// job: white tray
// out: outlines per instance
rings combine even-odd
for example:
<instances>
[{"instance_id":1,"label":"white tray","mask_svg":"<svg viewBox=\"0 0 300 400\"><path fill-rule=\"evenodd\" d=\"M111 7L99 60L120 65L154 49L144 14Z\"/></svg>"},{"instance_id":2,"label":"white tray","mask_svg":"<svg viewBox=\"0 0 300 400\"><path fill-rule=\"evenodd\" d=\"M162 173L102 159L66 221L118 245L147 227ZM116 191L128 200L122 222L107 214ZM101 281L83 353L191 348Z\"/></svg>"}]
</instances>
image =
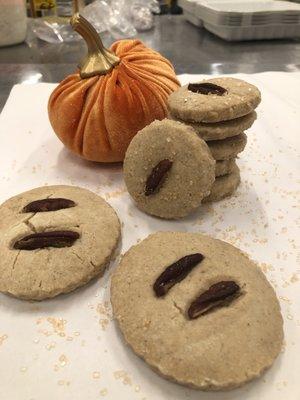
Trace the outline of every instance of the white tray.
<instances>
[{"instance_id":1,"label":"white tray","mask_svg":"<svg viewBox=\"0 0 300 400\"><path fill-rule=\"evenodd\" d=\"M244 26L276 24L300 24L300 5L291 3L286 1L281 1L267 0L263 1L225 0L226 1L214 0L210 1L204 0L198 0L195 4L195 14L205 22L218 26L220 25L237 26Z\"/></svg>"},{"instance_id":2,"label":"white tray","mask_svg":"<svg viewBox=\"0 0 300 400\"><path fill-rule=\"evenodd\" d=\"M196 0L178 0L178 5L184 9L182 10L185 10L189 12L190 13L194 13L196 5Z\"/></svg>"},{"instance_id":3,"label":"white tray","mask_svg":"<svg viewBox=\"0 0 300 400\"><path fill-rule=\"evenodd\" d=\"M189 22L195 26L200 27L203 25L203 24L200 18L198 18L195 14L190 12L186 10L184 10L183 13L185 19Z\"/></svg>"},{"instance_id":4,"label":"white tray","mask_svg":"<svg viewBox=\"0 0 300 400\"><path fill-rule=\"evenodd\" d=\"M236 26L216 25L206 22L202 23L207 30L225 40L230 41L262 40L267 39L274 39L293 38L300 37L300 24L294 25L283 25L279 24L259 26Z\"/></svg>"},{"instance_id":5,"label":"white tray","mask_svg":"<svg viewBox=\"0 0 300 400\"><path fill-rule=\"evenodd\" d=\"M297 210L300 142L299 129L299 99L300 73L271 73L249 75L234 75L257 85L262 92L262 102L258 109L258 119L248 133L248 143L238 162L241 169L242 183L234 197L200 208L194 215L179 221L163 221L143 214L135 207L125 189L120 165L103 166L83 161L67 151L53 133L47 118L47 100L55 84L16 85L0 117L0 202L22 191L46 184L69 184L83 186L103 196L116 210L123 224L121 249L122 253L139 240L158 230L175 230L207 233L236 245L247 252L259 263L278 294L284 319L285 349L273 366L262 378L240 389L224 393L204 393L188 389L167 381L157 375L124 344L122 337L112 319L109 298L110 275L117 263L112 264L104 277L69 295L38 303L29 303L0 294L0 400L203 400L300 400L299 372L300 368L300 269L297 249L300 233L296 223L299 214ZM182 83L194 82L206 76L180 76Z\"/></svg>"}]
</instances>

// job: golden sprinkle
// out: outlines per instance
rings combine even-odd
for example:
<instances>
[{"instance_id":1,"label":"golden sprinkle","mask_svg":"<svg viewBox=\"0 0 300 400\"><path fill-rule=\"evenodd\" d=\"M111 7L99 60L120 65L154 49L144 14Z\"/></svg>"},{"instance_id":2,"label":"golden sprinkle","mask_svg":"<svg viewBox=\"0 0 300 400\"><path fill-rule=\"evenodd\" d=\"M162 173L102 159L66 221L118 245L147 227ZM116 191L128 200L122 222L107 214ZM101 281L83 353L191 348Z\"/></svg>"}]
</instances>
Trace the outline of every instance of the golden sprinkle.
<instances>
[{"instance_id":1,"label":"golden sprinkle","mask_svg":"<svg viewBox=\"0 0 300 400\"><path fill-rule=\"evenodd\" d=\"M64 385L69 386L70 385L70 381L64 380L59 380L58 383L58 385L63 386Z\"/></svg>"},{"instance_id":2,"label":"golden sprinkle","mask_svg":"<svg viewBox=\"0 0 300 400\"><path fill-rule=\"evenodd\" d=\"M28 368L24 366L20 368L20 372L25 373L26 372Z\"/></svg>"},{"instance_id":3,"label":"golden sprinkle","mask_svg":"<svg viewBox=\"0 0 300 400\"><path fill-rule=\"evenodd\" d=\"M107 319L101 319L100 318L99 323L103 331L105 331L109 323L109 320Z\"/></svg>"},{"instance_id":4,"label":"golden sprinkle","mask_svg":"<svg viewBox=\"0 0 300 400\"><path fill-rule=\"evenodd\" d=\"M49 351L56 347L56 343L55 342L51 342L51 343L46 345L45 348Z\"/></svg>"},{"instance_id":5,"label":"golden sprinkle","mask_svg":"<svg viewBox=\"0 0 300 400\"><path fill-rule=\"evenodd\" d=\"M4 341L8 338L8 335L4 334L5 335L0 336L0 347L2 345Z\"/></svg>"},{"instance_id":6,"label":"golden sprinkle","mask_svg":"<svg viewBox=\"0 0 300 400\"><path fill-rule=\"evenodd\" d=\"M291 283L295 283L299 281L299 275L298 277L297 273L294 273L290 279L290 280Z\"/></svg>"},{"instance_id":7,"label":"golden sprinkle","mask_svg":"<svg viewBox=\"0 0 300 400\"><path fill-rule=\"evenodd\" d=\"M140 392L141 389L139 385L135 385L135 392Z\"/></svg>"},{"instance_id":8,"label":"golden sprinkle","mask_svg":"<svg viewBox=\"0 0 300 400\"><path fill-rule=\"evenodd\" d=\"M108 392L107 388L102 388L104 389L101 389L99 393L101 397L102 396L106 396Z\"/></svg>"},{"instance_id":9,"label":"golden sprinkle","mask_svg":"<svg viewBox=\"0 0 300 400\"><path fill-rule=\"evenodd\" d=\"M131 379L126 371L122 370L118 370L113 373L115 379L122 380L123 384L126 385L132 385L132 383Z\"/></svg>"},{"instance_id":10,"label":"golden sprinkle","mask_svg":"<svg viewBox=\"0 0 300 400\"><path fill-rule=\"evenodd\" d=\"M99 379L100 377L100 372L98 371L94 371L92 375L93 379Z\"/></svg>"},{"instance_id":11,"label":"golden sprinkle","mask_svg":"<svg viewBox=\"0 0 300 400\"><path fill-rule=\"evenodd\" d=\"M63 354L63 356L62 354L59 358L59 362L62 367L66 365L68 361L67 357Z\"/></svg>"}]
</instances>

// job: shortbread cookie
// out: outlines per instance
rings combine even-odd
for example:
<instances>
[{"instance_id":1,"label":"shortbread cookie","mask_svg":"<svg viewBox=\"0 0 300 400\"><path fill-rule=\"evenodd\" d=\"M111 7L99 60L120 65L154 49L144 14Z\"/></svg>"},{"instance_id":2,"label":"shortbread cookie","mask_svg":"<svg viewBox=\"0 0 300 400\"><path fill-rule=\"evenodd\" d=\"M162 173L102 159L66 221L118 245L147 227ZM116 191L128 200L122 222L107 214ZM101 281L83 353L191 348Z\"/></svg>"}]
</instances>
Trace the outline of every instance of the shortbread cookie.
<instances>
[{"instance_id":1,"label":"shortbread cookie","mask_svg":"<svg viewBox=\"0 0 300 400\"><path fill-rule=\"evenodd\" d=\"M217 160L225 160L234 158L243 151L246 145L247 141L247 137L245 133L241 133L241 134L236 136L227 138L222 140L209 141L207 143L214 159Z\"/></svg>"},{"instance_id":2,"label":"shortbread cookie","mask_svg":"<svg viewBox=\"0 0 300 400\"><path fill-rule=\"evenodd\" d=\"M200 205L202 199L208 195L215 178L215 162L212 157L207 144L196 134L192 128L176 121L166 119L162 121L155 121L143 129L134 137L127 150L124 162L124 177L127 189L139 208L145 212L163 218L180 218L190 213Z\"/></svg>"},{"instance_id":3,"label":"shortbread cookie","mask_svg":"<svg viewBox=\"0 0 300 400\"><path fill-rule=\"evenodd\" d=\"M222 200L223 198L231 196L236 190L240 182L240 173L239 169L237 165L235 165L231 173L226 175L217 177L211 189L209 196L205 197L202 202L205 203L210 202L214 202Z\"/></svg>"},{"instance_id":4,"label":"shortbread cookie","mask_svg":"<svg viewBox=\"0 0 300 400\"><path fill-rule=\"evenodd\" d=\"M230 120L249 114L257 107L261 100L260 91L253 85L239 79L227 77L214 78L183 86L171 94L168 101L168 106L171 114L175 117L185 121L204 122L211 123Z\"/></svg>"},{"instance_id":5,"label":"shortbread cookie","mask_svg":"<svg viewBox=\"0 0 300 400\"><path fill-rule=\"evenodd\" d=\"M117 321L126 341L136 354L142 358L158 373L166 378L187 386L202 390L222 390L235 388L259 376L270 367L280 352L283 340L283 322L276 294L261 270L241 251L229 244L197 233L171 232L159 232L150 236L130 249L123 257L112 278L111 289L111 299L114 317Z\"/></svg>"},{"instance_id":6,"label":"shortbread cookie","mask_svg":"<svg viewBox=\"0 0 300 400\"><path fill-rule=\"evenodd\" d=\"M93 278L102 274L112 257L120 235L120 223L114 210L101 198L88 190L77 187L67 186L45 186L22 193L6 201L0 208L0 291L24 299L40 300L69 292L85 284Z\"/></svg>"},{"instance_id":7,"label":"shortbread cookie","mask_svg":"<svg viewBox=\"0 0 300 400\"><path fill-rule=\"evenodd\" d=\"M197 133L202 139L206 141L215 140L219 140L238 135L246 130L250 128L256 119L256 112L254 111L244 116L231 120L213 123L209 123L193 122L184 121L174 118L170 115L169 117L192 126Z\"/></svg>"},{"instance_id":8,"label":"shortbread cookie","mask_svg":"<svg viewBox=\"0 0 300 400\"><path fill-rule=\"evenodd\" d=\"M220 160L216 162L215 172L215 176L218 177L226 175L231 173L234 169L236 165L236 163L235 159L230 159L226 160Z\"/></svg>"}]
</instances>

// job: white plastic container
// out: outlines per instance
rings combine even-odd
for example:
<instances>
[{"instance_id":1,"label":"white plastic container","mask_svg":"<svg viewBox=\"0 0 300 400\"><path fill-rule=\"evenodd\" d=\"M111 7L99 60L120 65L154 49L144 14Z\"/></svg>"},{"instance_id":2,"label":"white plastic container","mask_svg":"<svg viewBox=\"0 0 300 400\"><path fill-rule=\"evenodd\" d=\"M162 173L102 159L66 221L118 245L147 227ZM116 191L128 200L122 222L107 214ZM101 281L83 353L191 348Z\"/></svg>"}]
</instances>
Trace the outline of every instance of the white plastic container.
<instances>
[{"instance_id":1,"label":"white plastic container","mask_svg":"<svg viewBox=\"0 0 300 400\"><path fill-rule=\"evenodd\" d=\"M194 11L196 16L197 16L207 23L215 25L242 26L262 25L275 24L295 24L300 23L300 5L286 1L282 1L266 0L262 1L232 0L209 0L211 1L203 0L204 1L199 0L194 3L195 7Z\"/></svg>"},{"instance_id":2,"label":"white plastic container","mask_svg":"<svg viewBox=\"0 0 300 400\"><path fill-rule=\"evenodd\" d=\"M20 43L24 41L26 37L27 25L27 21L25 0L0 0L0 46L6 46Z\"/></svg>"},{"instance_id":3,"label":"white plastic container","mask_svg":"<svg viewBox=\"0 0 300 400\"><path fill-rule=\"evenodd\" d=\"M289 25L285 26L281 24L268 25L260 26L229 26L223 25L219 26L210 24L208 23L204 23L204 27L209 31L217 36L228 41L240 41L253 40L274 39L278 39L300 37L300 25Z\"/></svg>"},{"instance_id":4,"label":"white plastic container","mask_svg":"<svg viewBox=\"0 0 300 400\"><path fill-rule=\"evenodd\" d=\"M183 12L184 18L192 24L198 27L201 27L203 25L202 20L198 18L195 14L185 10Z\"/></svg>"},{"instance_id":5,"label":"white plastic container","mask_svg":"<svg viewBox=\"0 0 300 400\"><path fill-rule=\"evenodd\" d=\"M216 35L228 41L245 40L276 39L300 37L300 4L285 1L263 0L179 0L186 16L186 19L201 20L205 28Z\"/></svg>"}]
</instances>

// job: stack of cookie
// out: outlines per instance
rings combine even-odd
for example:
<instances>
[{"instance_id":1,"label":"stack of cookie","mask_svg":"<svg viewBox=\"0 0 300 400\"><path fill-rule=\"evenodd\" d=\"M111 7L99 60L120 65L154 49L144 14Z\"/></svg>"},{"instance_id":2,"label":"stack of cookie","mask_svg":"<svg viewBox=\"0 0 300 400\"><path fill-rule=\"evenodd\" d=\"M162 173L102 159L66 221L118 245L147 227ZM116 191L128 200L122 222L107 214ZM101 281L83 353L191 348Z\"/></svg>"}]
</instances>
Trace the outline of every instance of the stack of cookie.
<instances>
[{"instance_id":1,"label":"stack of cookie","mask_svg":"<svg viewBox=\"0 0 300 400\"><path fill-rule=\"evenodd\" d=\"M245 148L247 141L247 137L244 131L250 128L256 119L255 109L261 101L260 91L254 86L240 79L226 77L224 78L215 78L184 86L170 95L168 103L170 118L192 126L199 136L206 141L216 162L215 174L216 178L209 196L205 198L202 202L217 201L232 194L240 184L240 172L235 159Z\"/></svg>"}]
</instances>

